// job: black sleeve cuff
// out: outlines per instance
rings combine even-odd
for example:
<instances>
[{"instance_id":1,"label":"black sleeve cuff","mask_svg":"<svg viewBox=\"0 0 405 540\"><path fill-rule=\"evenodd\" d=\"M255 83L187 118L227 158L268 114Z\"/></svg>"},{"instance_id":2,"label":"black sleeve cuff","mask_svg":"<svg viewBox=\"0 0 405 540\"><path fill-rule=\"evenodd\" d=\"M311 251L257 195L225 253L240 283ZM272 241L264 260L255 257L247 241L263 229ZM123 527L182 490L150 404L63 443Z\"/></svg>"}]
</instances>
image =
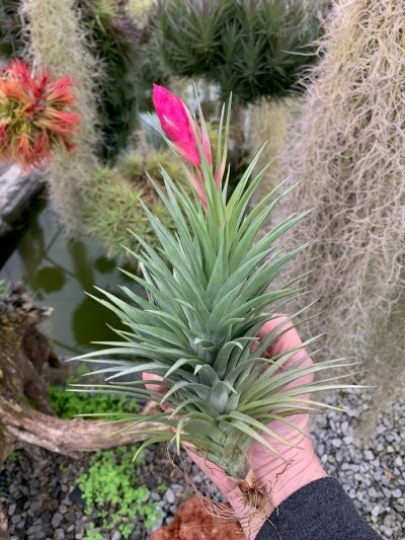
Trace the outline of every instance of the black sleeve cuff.
<instances>
[{"instance_id":1,"label":"black sleeve cuff","mask_svg":"<svg viewBox=\"0 0 405 540\"><path fill-rule=\"evenodd\" d=\"M314 481L295 492L280 505L271 515L257 535L256 540L377 540L381 537L362 520L353 504L337 480L329 477Z\"/></svg>"}]
</instances>

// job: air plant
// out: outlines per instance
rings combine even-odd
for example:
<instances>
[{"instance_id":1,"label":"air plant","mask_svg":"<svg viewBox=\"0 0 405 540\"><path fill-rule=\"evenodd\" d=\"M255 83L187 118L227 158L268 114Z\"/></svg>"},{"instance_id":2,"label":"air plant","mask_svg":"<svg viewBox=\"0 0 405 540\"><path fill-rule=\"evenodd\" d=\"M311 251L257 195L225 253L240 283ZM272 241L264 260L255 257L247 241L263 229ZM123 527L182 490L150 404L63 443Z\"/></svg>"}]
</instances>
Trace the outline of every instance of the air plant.
<instances>
[{"instance_id":1,"label":"air plant","mask_svg":"<svg viewBox=\"0 0 405 540\"><path fill-rule=\"evenodd\" d=\"M8 162L18 162L26 169L40 164L51 155L52 149L59 144L68 150L74 149L73 137L79 122L79 116L70 110L75 104L75 98L72 89L72 80L68 77L54 79L44 71L32 76L27 65L21 61L17 60L10 63L0 74L0 158Z\"/></svg>"},{"instance_id":2,"label":"air plant","mask_svg":"<svg viewBox=\"0 0 405 540\"><path fill-rule=\"evenodd\" d=\"M270 421L277 418L291 426L289 416L319 409L320 403L308 400L308 394L337 387L331 380L295 385L288 384L311 374L347 364L338 360L312 365L305 362L285 371L283 367L297 350L267 358L266 351L285 329L283 324L257 343L257 335L264 323L277 317L283 306L298 293L291 282L269 292L268 287L287 264L303 247L284 252L274 248L274 243L305 216L293 215L264 235L258 234L281 197L277 188L253 207L249 205L265 171L251 178L259 156L250 163L232 194L227 196L228 178L225 167L231 107L222 110L216 156L212 156L201 109L198 120L192 116L181 100L162 87L154 87L154 100L162 134L187 169L194 190L186 190L164 171L165 192L155 183L156 190L172 219L174 230L170 230L154 215L144 208L161 245L154 248L133 232L142 249L138 252L126 251L141 266L143 277L124 272L136 283L142 285L148 294L147 300L126 286L121 288L127 299L98 289L103 296L95 299L119 316L125 329L116 331L120 340L101 343L108 348L79 357L84 361L111 364L95 373L109 374L105 385L91 385L90 391L115 392L137 399L157 401L166 407L148 419L166 426L165 430L149 430L143 434L148 438L137 452L135 458L150 444L174 440L178 447L192 445L196 454L218 465L241 486L248 487L241 491L251 498L259 489L250 469L246 450L256 440L271 452L279 453L263 433L283 442L282 437L272 431ZM124 417L133 427L145 420L145 415ZM154 377L153 385L149 385L138 376L144 371Z\"/></svg>"}]
</instances>

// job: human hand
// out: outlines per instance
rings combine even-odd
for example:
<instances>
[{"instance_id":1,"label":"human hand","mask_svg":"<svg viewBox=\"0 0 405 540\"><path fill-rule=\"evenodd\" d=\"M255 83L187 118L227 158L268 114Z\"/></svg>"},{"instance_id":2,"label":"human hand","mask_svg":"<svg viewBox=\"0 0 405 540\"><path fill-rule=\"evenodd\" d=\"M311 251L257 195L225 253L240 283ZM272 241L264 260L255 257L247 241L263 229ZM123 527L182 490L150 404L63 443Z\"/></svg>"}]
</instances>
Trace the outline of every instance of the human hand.
<instances>
[{"instance_id":1,"label":"human hand","mask_svg":"<svg viewBox=\"0 0 405 540\"><path fill-rule=\"evenodd\" d=\"M229 501L244 530L246 537L250 540L254 538L272 511L297 490L315 480L327 476L315 454L308 427L309 414L299 414L288 418L288 424L282 421L272 421L268 425L271 430L289 443L291 447L263 433L262 436L280 453L281 458L258 442L253 442L248 452L248 459L257 485L265 494L268 505L265 513L259 512L254 508L247 507L242 493L237 483L224 472L221 468L188 450L190 457L215 484ZM302 342L296 330L287 318L281 317L267 322L262 328L258 336L259 340L275 329L279 329L280 336L267 351L266 356L270 358L293 350L302 346ZM282 366L283 371L290 369L298 364L302 367L309 367L313 363L305 349L300 349ZM314 379L312 374L296 380L285 387L287 389L309 383ZM144 373L144 378L150 380L154 377ZM299 399L308 400L310 395L304 395Z\"/></svg>"}]
</instances>

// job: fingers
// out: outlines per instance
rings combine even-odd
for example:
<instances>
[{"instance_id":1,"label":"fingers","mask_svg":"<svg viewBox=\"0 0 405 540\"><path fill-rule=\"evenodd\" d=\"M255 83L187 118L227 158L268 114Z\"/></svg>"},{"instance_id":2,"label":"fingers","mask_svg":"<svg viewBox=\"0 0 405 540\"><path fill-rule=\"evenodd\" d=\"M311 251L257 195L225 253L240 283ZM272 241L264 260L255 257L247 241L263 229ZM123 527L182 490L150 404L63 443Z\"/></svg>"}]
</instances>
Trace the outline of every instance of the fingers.
<instances>
[{"instance_id":1,"label":"fingers","mask_svg":"<svg viewBox=\"0 0 405 540\"><path fill-rule=\"evenodd\" d=\"M264 338L269 333L276 330L276 333L281 335L271 346L268 352L273 356L287 352L299 347L302 346L302 341L297 331L290 320L287 317L283 316L271 320L264 324L258 334L258 338Z\"/></svg>"},{"instance_id":2,"label":"fingers","mask_svg":"<svg viewBox=\"0 0 405 540\"><path fill-rule=\"evenodd\" d=\"M161 381L164 379L163 378L157 375L145 372L143 372L142 375L142 379L145 381ZM159 385L149 384L145 384L146 388L151 391L162 393L164 393L164 389Z\"/></svg>"},{"instance_id":3,"label":"fingers","mask_svg":"<svg viewBox=\"0 0 405 540\"><path fill-rule=\"evenodd\" d=\"M306 349L302 347L302 341L296 329L289 318L283 316L271 320L264 324L258 334L259 338L263 338L270 332L274 331L281 336L268 348L266 356L270 358L282 354L287 353L295 349L300 349L290 357L283 365L279 371L286 371L293 367L310 367L313 363ZM311 373L295 380L287 385L285 389L297 387L302 385L311 383L314 377Z\"/></svg>"},{"instance_id":4,"label":"fingers","mask_svg":"<svg viewBox=\"0 0 405 540\"><path fill-rule=\"evenodd\" d=\"M198 466L215 484L221 491L227 497L238 489L236 482L231 479L225 472L225 471L218 466L193 452L187 447L187 452L190 457Z\"/></svg>"}]
</instances>

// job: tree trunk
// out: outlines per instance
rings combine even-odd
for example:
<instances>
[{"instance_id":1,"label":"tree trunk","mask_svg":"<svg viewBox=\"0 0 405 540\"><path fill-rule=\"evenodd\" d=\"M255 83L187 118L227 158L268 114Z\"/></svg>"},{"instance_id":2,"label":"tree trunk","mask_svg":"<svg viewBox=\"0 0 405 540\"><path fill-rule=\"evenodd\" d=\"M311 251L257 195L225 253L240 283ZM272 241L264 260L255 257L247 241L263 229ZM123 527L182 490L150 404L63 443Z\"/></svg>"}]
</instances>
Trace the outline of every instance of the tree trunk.
<instances>
[{"instance_id":1,"label":"tree trunk","mask_svg":"<svg viewBox=\"0 0 405 540\"><path fill-rule=\"evenodd\" d=\"M89 421L80 419L63 420L54 416L48 395L47 386L42 374L44 363L49 361L53 366L57 361L48 341L35 327L51 315L52 310L35 307L20 285L13 287L7 297L0 299L0 471L4 462L13 449L34 445L61 454L77 458L80 452L90 452L136 442L145 438L144 431L151 428L164 430L162 426L146 422L141 424L127 432L121 430L125 424L120 424L119 434L116 426L99 421ZM0 505L0 539L7 538L7 519ZM37 411L30 406L27 397L37 405Z\"/></svg>"}]
</instances>

